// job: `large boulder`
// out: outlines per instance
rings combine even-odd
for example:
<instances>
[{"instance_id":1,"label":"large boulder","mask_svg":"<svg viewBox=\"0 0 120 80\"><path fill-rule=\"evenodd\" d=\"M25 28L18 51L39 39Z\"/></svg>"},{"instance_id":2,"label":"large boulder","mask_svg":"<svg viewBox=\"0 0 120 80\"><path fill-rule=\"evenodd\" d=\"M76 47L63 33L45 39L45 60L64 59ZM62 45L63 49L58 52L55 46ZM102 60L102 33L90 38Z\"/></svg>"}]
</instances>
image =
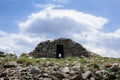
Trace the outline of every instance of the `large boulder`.
<instances>
[{"instance_id":1,"label":"large boulder","mask_svg":"<svg viewBox=\"0 0 120 80\"><path fill-rule=\"evenodd\" d=\"M48 57L55 58L56 56L56 49L57 45L63 45L64 51L64 57L79 57L83 56L87 57L92 56L92 53L88 51L80 44L76 42L71 40L72 39L64 38L58 38L60 39L56 39L52 41L49 40L44 42L40 42L37 46L33 51L29 53L30 56L38 58L43 57Z\"/></svg>"}]
</instances>

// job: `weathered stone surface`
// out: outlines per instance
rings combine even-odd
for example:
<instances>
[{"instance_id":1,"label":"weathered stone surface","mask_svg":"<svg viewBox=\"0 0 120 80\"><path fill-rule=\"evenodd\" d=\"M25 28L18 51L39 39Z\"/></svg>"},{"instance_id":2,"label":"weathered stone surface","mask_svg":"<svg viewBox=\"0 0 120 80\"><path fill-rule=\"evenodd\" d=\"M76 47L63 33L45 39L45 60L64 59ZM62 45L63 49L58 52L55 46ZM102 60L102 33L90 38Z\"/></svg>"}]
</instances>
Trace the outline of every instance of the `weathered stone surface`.
<instances>
[{"instance_id":1,"label":"weathered stone surface","mask_svg":"<svg viewBox=\"0 0 120 80\"><path fill-rule=\"evenodd\" d=\"M2 77L6 77L7 76L7 72L4 72L0 74L0 79Z\"/></svg>"},{"instance_id":2,"label":"weathered stone surface","mask_svg":"<svg viewBox=\"0 0 120 80\"><path fill-rule=\"evenodd\" d=\"M74 70L80 70L80 63L76 63L73 67Z\"/></svg>"},{"instance_id":3,"label":"weathered stone surface","mask_svg":"<svg viewBox=\"0 0 120 80\"><path fill-rule=\"evenodd\" d=\"M40 70L37 66L33 66L31 69L31 73L34 74L39 74Z\"/></svg>"},{"instance_id":4,"label":"weathered stone surface","mask_svg":"<svg viewBox=\"0 0 120 80\"><path fill-rule=\"evenodd\" d=\"M86 50L83 46L78 43L75 42L70 39L66 38L61 38L57 39L53 41L48 41L50 40L43 42L39 43L35 49L31 52L29 54L30 56L38 58L43 57L50 57L55 58L56 56L56 46L59 45L63 45L64 49L64 57L79 57L83 56L87 57L92 56L92 53Z\"/></svg>"},{"instance_id":5,"label":"weathered stone surface","mask_svg":"<svg viewBox=\"0 0 120 80\"><path fill-rule=\"evenodd\" d=\"M17 65L18 64L14 61L12 61L7 63L2 67L7 68L16 67Z\"/></svg>"},{"instance_id":6,"label":"weathered stone surface","mask_svg":"<svg viewBox=\"0 0 120 80\"><path fill-rule=\"evenodd\" d=\"M62 70L63 73L69 73L69 67L64 67Z\"/></svg>"},{"instance_id":7,"label":"weathered stone surface","mask_svg":"<svg viewBox=\"0 0 120 80\"><path fill-rule=\"evenodd\" d=\"M90 79L92 76L92 72L90 71L86 71L86 72L82 74L83 79Z\"/></svg>"},{"instance_id":8,"label":"weathered stone surface","mask_svg":"<svg viewBox=\"0 0 120 80\"><path fill-rule=\"evenodd\" d=\"M43 80L53 80L50 78L43 78Z\"/></svg>"}]
</instances>

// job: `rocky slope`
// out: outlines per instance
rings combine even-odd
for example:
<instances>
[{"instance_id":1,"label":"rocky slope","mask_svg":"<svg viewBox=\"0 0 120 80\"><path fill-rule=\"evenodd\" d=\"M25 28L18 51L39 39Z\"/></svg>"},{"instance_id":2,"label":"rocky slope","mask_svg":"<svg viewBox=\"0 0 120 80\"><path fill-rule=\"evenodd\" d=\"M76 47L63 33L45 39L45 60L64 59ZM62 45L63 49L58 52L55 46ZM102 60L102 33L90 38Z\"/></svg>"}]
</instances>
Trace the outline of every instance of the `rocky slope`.
<instances>
[{"instance_id":1,"label":"rocky slope","mask_svg":"<svg viewBox=\"0 0 120 80\"><path fill-rule=\"evenodd\" d=\"M11 58L0 58L0 80L120 80L120 62L119 64L120 59L107 58L103 58L99 57L95 56L97 57L85 58L66 58L62 59L48 58L39 58L41 59L31 58L32 59L25 57L9 59Z\"/></svg>"},{"instance_id":2,"label":"rocky slope","mask_svg":"<svg viewBox=\"0 0 120 80\"><path fill-rule=\"evenodd\" d=\"M30 51L30 56L39 58L40 57L48 57L55 58L56 56L56 46L59 45L63 45L64 51L64 57L79 57L83 56L88 57L92 55L92 53L86 50L83 46L78 43L75 42L70 39L66 38L60 38L52 41L48 41L50 40L43 42L39 43L35 49L31 52Z\"/></svg>"}]
</instances>

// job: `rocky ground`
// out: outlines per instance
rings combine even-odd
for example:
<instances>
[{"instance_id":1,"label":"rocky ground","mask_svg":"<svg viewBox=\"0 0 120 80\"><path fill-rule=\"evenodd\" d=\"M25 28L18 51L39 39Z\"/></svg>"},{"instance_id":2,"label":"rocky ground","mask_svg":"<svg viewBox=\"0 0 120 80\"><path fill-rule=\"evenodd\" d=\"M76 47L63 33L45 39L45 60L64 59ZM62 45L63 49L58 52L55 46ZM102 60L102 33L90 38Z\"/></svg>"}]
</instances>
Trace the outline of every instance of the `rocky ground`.
<instances>
[{"instance_id":1,"label":"rocky ground","mask_svg":"<svg viewBox=\"0 0 120 80\"><path fill-rule=\"evenodd\" d=\"M87 58L83 57L79 58L72 58L72 57L60 59L50 58L29 58L26 56L21 56L20 58L12 57L13 58L7 57L0 57L0 80L120 80L120 59L110 58L105 58L97 56Z\"/></svg>"}]
</instances>

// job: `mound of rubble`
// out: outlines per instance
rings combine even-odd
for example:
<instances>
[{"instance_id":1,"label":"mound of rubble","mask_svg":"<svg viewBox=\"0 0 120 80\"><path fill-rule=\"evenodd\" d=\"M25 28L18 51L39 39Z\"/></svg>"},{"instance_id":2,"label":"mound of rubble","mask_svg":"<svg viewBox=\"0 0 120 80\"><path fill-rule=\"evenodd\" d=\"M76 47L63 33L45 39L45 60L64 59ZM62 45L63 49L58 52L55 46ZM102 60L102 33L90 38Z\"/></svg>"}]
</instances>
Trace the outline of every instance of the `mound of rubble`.
<instances>
[{"instance_id":1,"label":"mound of rubble","mask_svg":"<svg viewBox=\"0 0 120 80\"><path fill-rule=\"evenodd\" d=\"M57 45L63 45L64 51L64 57L79 57L83 56L87 57L92 56L92 53L88 51L80 44L76 42L71 40L72 39L64 38L59 38L57 39L56 39L52 41L49 40L44 42L40 42L37 46L33 51L29 53L30 56L38 58L43 57L48 57L55 58L56 56L56 49Z\"/></svg>"},{"instance_id":2,"label":"mound of rubble","mask_svg":"<svg viewBox=\"0 0 120 80\"><path fill-rule=\"evenodd\" d=\"M120 64L118 63L111 64L109 65L105 65L105 69L103 70L95 70L87 69L89 70L81 68L81 64L79 62L75 62L71 65L67 63L65 64L67 65L62 66L58 66L58 64L56 63L50 62L48 61L44 63L39 67L31 65L26 66L24 67L17 63L18 62L13 61L11 62L9 62L3 65L1 69L0 67L0 80L119 80L120 78Z\"/></svg>"}]
</instances>

